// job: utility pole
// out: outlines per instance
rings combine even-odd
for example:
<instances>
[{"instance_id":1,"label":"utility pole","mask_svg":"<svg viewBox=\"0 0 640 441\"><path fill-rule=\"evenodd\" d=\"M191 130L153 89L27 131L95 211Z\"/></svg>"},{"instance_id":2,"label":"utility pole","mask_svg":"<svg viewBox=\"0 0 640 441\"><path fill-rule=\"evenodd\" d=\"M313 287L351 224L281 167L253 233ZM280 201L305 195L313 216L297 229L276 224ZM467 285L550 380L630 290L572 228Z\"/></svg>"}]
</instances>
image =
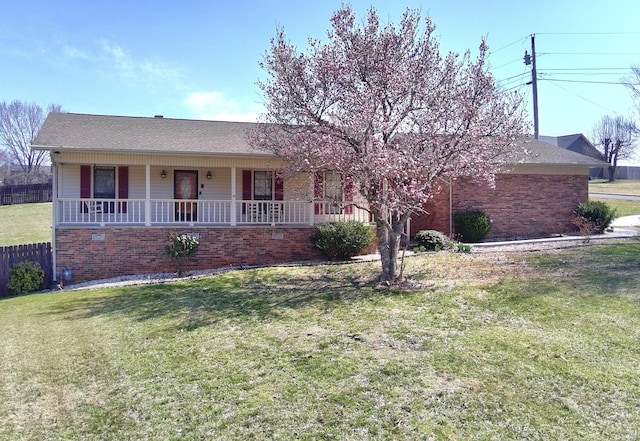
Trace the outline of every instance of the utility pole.
<instances>
[{"instance_id":1,"label":"utility pole","mask_svg":"<svg viewBox=\"0 0 640 441\"><path fill-rule=\"evenodd\" d=\"M533 107L534 129L534 138L538 140L539 134L538 102L537 83L536 54L535 47L535 34L531 34L531 56L525 51L524 61L526 66L532 64L532 81L526 84L532 84L533 94Z\"/></svg>"}]
</instances>

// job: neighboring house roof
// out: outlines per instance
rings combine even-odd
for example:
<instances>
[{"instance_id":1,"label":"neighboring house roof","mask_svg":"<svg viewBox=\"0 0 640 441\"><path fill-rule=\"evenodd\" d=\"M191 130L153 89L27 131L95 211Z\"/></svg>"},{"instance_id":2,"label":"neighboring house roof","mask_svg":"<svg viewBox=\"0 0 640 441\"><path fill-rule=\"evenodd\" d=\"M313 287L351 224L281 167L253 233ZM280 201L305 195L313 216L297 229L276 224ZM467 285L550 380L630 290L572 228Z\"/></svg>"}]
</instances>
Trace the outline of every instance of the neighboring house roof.
<instances>
[{"instance_id":1,"label":"neighboring house roof","mask_svg":"<svg viewBox=\"0 0 640 441\"><path fill-rule=\"evenodd\" d=\"M568 150L597 159L601 160L603 159L602 155L594 145L582 134L574 134L570 135L566 135L557 137L547 136L539 136L540 140L564 149Z\"/></svg>"},{"instance_id":2,"label":"neighboring house roof","mask_svg":"<svg viewBox=\"0 0 640 441\"><path fill-rule=\"evenodd\" d=\"M535 165L552 165L573 166L600 167L608 165L604 161L582 154L577 153L563 148L559 148L541 139L529 139L521 143L527 154L519 158L523 162L521 163Z\"/></svg>"},{"instance_id":3,"label":"neighboring house roof","mask_svg":"<svg viewBox=\"0 0 640 441\"><path fill-rule=\"evenodd\" d=\"M42 127L33 145L34 149L87 152L139 153L156 154L184 154L214 156L273 156L270 152L257 150L250 146L247 139L247 132L255 127L258 123L231 122L177 119L157 117L137 117L94 115L66 113L50 113ZM542 140L529 139L519 144L530 154L520 156L520 163L534 165L564 165L594 167L602 167L602 161L564 149L560 149Z\"/></svg>"},{"instance_id":4,"label":"neighboring house roof","mask_svg":"<svg viewBox=\"0 0 640 441\"><path fill-rule=\"evenodd\" d=\"M105 151L117 153L182 154L212 155L219 156L273 156L268 152L256 150L249 145L247 139L247 131L256 125L253 123L229 122L160 118L94 115L65 113L50 113L33 144L34 149L48 150L52 149L68 151Z\"/></svg>"}]
</instances>

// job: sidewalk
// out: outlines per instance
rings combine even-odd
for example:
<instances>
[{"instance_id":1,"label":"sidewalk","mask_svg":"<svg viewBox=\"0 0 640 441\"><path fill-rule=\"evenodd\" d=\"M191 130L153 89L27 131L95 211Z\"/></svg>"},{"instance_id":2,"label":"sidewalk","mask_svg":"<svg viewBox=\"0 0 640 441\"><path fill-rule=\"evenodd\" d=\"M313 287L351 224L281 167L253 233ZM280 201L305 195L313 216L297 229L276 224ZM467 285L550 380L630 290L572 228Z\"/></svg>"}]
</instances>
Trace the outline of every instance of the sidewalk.
<instances>
[{"instance_id":1,"label":"sidewalk","mask_svg":"<svg viewBox=\"0 0 640 441\"><path fill-rule=\"evenodd\" d=\"M640 226L640 215L634 215L632 216L626 216L617 218L611 223L615 230L616 227L635 227Z\"/></svg>"},{"instance_id":2,"label":"sidewalk","mask_svg":"<svg viewBox=\"0 0 640 441\"><path fill-rule=\"evenodd\" d=\"M471 244L474 250L488 250L494 248L511 248L515 249L529 247L531 248L549 246L555 244L571 245L573 243L585 243L586 237L577 235L560 236L536 239L531 239L504 241L486 242ZM612 224L612 231L589 236L588 241L592 243L604 241L612 239L628 239L640 236L640 215L635 215L616 218Z\"/></svg>"}]
</instances>

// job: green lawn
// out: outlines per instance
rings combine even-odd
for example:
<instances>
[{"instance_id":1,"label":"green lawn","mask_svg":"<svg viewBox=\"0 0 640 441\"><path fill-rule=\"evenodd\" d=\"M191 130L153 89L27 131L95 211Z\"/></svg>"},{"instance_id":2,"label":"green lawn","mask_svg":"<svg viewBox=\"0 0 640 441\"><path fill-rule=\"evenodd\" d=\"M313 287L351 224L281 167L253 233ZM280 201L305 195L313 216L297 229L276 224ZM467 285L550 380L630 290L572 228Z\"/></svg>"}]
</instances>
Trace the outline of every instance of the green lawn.
<instances>
[{"instance_id":1,"label":"green lawn","mask_svg":"<svg viewBox=\"0 0 640 441\"><path fill-rule=\"evenodd\" d=\"M589 183L589 191L593 193L613 194L620 195L629 195L640 196L640 181L636 180L617 180L611 183L605 180L591 180Z\"/></svg>"},{"instance_id":2,"label":"green lawn","mask_svg":"<svg viewBox=\"0 0 640 441\"><path fill-rule=\"evenodd\" d=\"M367 440L371 439L500 440L615 440L640 438L640 351L640 242L629 241L606 246L591 246L559 252L424 255L408 259L406 271L413 282L407 290L378 289L372 282L380 263L265 269L234 272L187 283L24 296L0 300L0 440L237 439Z\"/></svg>"},{"instance_id":3,"label":"green lawn","mask_svg":"<svg viewBox=\"0 0 640 441\"><path fill-rule=\"evenodd\" d=\"M52 221L52 203L40 203L38 204L24 204L4 206L0 206L0 246L18 245L32 243L51 242L52 238L52 233L51 229Z\"/></svg>"},{"instance_id":4,"label":"green lawn","mask_svg":"<svg viewBox=\"0 0 640 441\"><path fill-rule=\"evenodd\" d=\"M613 199L606 199L590 198L590 200L599 201L603 202L615 209L618 217L636 215L640 215L640 201L619 200Z\"/></svg>"}]
</instances>

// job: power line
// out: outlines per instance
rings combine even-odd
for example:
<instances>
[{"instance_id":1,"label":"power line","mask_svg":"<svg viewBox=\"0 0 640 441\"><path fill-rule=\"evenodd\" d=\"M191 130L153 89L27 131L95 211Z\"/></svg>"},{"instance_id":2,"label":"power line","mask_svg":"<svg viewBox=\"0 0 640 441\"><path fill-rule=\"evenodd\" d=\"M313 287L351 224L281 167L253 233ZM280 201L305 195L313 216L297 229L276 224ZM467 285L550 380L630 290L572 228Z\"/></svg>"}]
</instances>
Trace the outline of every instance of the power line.
<instances>
[{"instance_id":1,"label":"power line","mask_svg":"<svg viewBox=\"0 0 640 441\"><path fill-rule=\"evenodd\" d=\"M519 58L515 59L499 66L491 68L494 69L499 69L508 65L515 64L513 63L519 62L523 59L522 58Z\"/></svg>"},{"instance_id":2,"label":"power line","mask_svg":"<svg viewBox=\"0 0 640 441\"><path fill-rule=\"evenodd\" d=\"M515 44L520 43L526 40L526 39L530 36L526 35L515 41L513 41L513 42L501 47L498 49L491 51L489 51L489 55L492 55Z\"/></svg>"},{"instance_id":3,"label":"power line","mask_svg":"<svg viewBox=\"0 0 640 441\"><path fill-rule=\"evenodd\" d=\"M537 71L541 74L548 76L592 76L590 77L599 76L619 76L624 74L621 72L581 72L577 71L555 72L551 72L545 69Z\"/></svg>"},{"instance_id":4,"label":"power line","mask_svg":"<svg viewBox=\"0 0 640 441\"><path fill-rule=\"evenodd\" d=\"M560 88L560 89L585 101L601 108L608 111L615 112L614 110L607 108L596 102L588 99L580 95L571 92L565 88L557 84L555 84L555 80L550 80L549 82L556 87Z\"/></svg>"},{"instance_id":5,"label":"power line","mask_svg":"<svg viewBox=\"0 0 640 441\"><path fill-rule=\"evenodd\" d=\"M615 68L610 67L602 68L592 67L588 67L590 68L546 68L543 70L548 71L558 71L579 70L628 70L631 68L627 67Z\"/></svg>"},{"instance_id":6,"label":"power line","mask_svg":"<svg viewBox=\"0 0 640 441\"><path fill-rule=\"evenodd\" d=\"M600 84L621 85L625 85L627 84L640 86L640 83L627 83L619 81L618 82L604 81L594 81L580 80L558 79L549 79L541 78L539 79L547 81L568 82L574 83L595 84Z\"/></svg>"},{"instance_id":7,"label":"power line","mask_svg":"<svg viewBox=\"0 0 640 441\"><path fill-rule=\"evenodd\" d=\"M514 83L523 79L521 78L525 76L529 73L527 72L523 72L523 73L507 78L501 80L496 81L505 87L508 84Z\"/></svg>"},{"instance_id":8,"label":"power line","mask_svg":"<svg viewBox=\"0 0 640 441\"><path fill-rule=\"evenodd\" d=\"M522 83L515 86L510 87L506 89L502 90L502 92L507 93L505 92L510 92L510 91L518 89L529 85L526 83ZM528 88L527 89L528 91Z\"/></svg>"},{"instance_id":9,"label":"power line","mask_svg":"<svg viewBox=\"0 0 640 441\"><path fill-rule=\"evenodd\" d=\"M556 33L550 32L546 32L542 33L535 33L538 35L640 35L640 32L554 32Z\"/></svg>"},{"instance_id":10,"label":"power line","mask_svg":"<svg viewBox=\"0 0 640 441\"><path fill-rule=\"evenodd\" d=\"M598 52L540 52L536 55L570 55L587 56L585 55L592 56L640 56L640 53L620 53Z\"/></svg>"}]
</instances>

